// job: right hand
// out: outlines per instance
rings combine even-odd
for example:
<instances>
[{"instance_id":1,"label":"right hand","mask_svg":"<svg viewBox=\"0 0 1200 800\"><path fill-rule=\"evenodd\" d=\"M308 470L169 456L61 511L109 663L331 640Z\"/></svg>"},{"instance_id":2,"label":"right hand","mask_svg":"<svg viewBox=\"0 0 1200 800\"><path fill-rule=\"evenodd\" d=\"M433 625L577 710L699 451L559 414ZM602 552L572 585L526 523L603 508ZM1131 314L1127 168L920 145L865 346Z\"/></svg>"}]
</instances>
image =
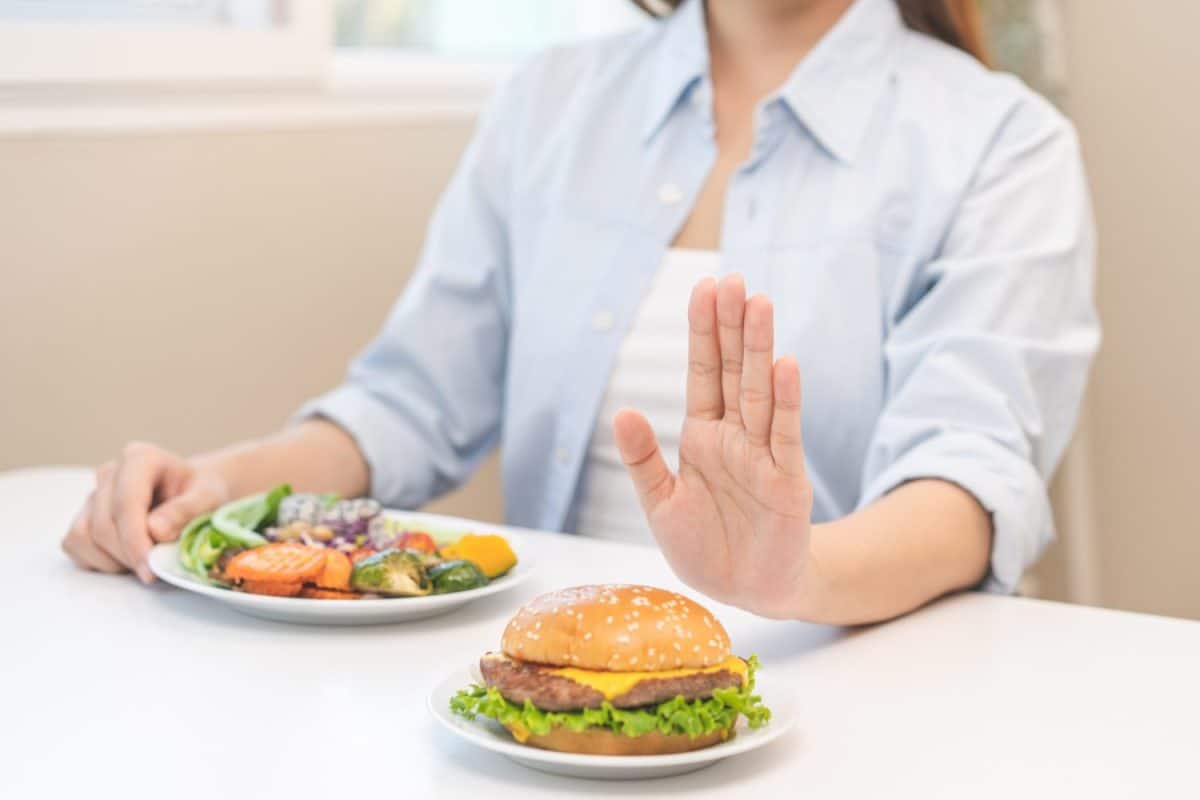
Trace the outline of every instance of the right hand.
<instances>
[{"instance_id":1,"label":"right hand","mask_svg":"<svg viewBox=\"0 0 1200 800\"><path fill-rule=\"evenodd\" d=\"M118 460L104 464L96 471L96 485L62 541L63 550L82 568L109 573L132 571L146 584L155 580L147 564L148 553L155 543L175 540L191 519L228 501L230 492L226 480L213 469L197 465L154 445L137 442L125 446Z\"/></svg>"}]
</instances>

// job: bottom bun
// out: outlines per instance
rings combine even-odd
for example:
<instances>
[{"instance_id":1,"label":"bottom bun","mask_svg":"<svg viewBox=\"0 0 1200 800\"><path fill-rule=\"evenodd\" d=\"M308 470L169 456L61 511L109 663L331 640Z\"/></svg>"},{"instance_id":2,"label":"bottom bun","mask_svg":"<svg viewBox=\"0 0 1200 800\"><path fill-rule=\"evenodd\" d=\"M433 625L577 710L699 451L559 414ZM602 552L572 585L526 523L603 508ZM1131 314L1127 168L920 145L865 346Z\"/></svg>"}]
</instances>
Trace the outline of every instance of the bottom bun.
<instances>
[{"instance_id":1,"label":"bottom bun","mask_svg":"<svg viewBox=\"0 0 1200 800\"><path fill-rule=\"evenodd\" d=\"M733 728L723 728L692 738L685 734L666 735L655 730L634 738L603 729L593 729L576 732L563 727L559 727L544 735L531 734L521 743L531 746L549 750L579 754L598 755L658 755L679 753L702 749L721 743L733 735Z\"/></svg>"}]
</instances>

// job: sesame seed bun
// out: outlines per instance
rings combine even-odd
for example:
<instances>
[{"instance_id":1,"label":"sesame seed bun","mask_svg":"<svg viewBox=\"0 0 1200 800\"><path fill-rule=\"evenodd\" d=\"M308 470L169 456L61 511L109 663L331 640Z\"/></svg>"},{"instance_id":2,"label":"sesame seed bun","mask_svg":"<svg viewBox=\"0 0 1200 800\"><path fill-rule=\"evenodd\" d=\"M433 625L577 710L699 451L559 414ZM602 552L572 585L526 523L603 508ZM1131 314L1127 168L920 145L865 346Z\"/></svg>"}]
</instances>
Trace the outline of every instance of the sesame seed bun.
<instances>
[{"instance_id":1,"label":"sesame seed bun","mask_svg":"<svg viewBox=\"0 0 1200 800\"><path fill-rule=\"evenodd\" d=\"M677 593L653 587L632 585L587 585L560 590L537 597L517 612L505 629L501 642L502 652L514 659L562 667L621 672L640 672L705 668L720 664L731 655L729 636L719 621L701 605Z\"/></svg>"}]
</instances>

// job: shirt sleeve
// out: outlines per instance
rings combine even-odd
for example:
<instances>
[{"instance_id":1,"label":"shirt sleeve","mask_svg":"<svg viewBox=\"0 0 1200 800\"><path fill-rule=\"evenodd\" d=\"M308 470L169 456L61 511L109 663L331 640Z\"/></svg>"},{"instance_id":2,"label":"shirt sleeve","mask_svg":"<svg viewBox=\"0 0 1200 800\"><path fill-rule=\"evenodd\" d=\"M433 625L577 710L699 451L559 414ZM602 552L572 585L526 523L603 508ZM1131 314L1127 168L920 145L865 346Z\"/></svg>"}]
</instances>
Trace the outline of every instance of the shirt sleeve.
<instances>
[{"instance_id":1,"label":"shirt sleeve","mask_svg":"<svg viewBox=\"0 0 1200 800\"><path fill-rule=\"evenodd\" d=\"M305 405L296 415L297 420L318 416L336 423L354 438L369 465L372 496L389 505L413 509L462 482L498 441L510 319L509 244L507 234L508 177L515 89L510 82L491 102L434 213L417 269L376 338L352 364L343 385Z\"/></svg>"},{"instance_id":2,"label":"shirt sleeve","mask_svg":"<svg viewBox=\"0 0 1200 800\"><path fill-rule=\"evenodd\" d=\"M885 345L887 380L885 404L865 460L860 508L909 480L941 478L968 490L991 515L994 538L986 590L1010 593L1055 534L1046 484L1068 443L1076 423L1089 366L1100 339L1093 299L1094 233L1089 197L1076 136L1070 124L1040 98L1029 98L1011 113L988 149L934 259L920 267L892 321Z\"/></svg>"}]
</instances>

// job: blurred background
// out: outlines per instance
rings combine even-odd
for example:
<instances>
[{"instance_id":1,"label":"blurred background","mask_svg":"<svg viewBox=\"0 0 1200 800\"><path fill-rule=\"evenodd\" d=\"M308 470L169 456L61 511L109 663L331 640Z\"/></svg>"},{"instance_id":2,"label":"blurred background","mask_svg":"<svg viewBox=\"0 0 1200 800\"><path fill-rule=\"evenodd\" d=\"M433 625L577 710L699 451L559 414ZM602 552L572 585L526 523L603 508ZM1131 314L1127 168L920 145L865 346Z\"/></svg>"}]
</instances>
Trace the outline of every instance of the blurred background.
<instances>
[{"instance_id":1,"label":"blurred background","mask_svg":"<svg viewBox=\"0 0 1200 800\"><path fill-rule=\"evenodd\" d=\"M481 104L518 58L547 45L645 23L625 0L0 0L0 470L51 464L97 464L134 437L190 453L276 429L303 400L337 383L349 358L370 338L409 277L430 211L467 141ZM1192 151L1200 136L1199 3L1189 0L980 0L998 67L1018 73L1074 119L1087 157L1101 238L1097 294L1105 335L1079 432L1053 487L1061 536L1022 588L1029 595L1200 619L1200 528L1191 506L1200 493L1200 473L1189 456L1200 440L1198 335L1200 160ZM434 505L437 510L494 521L503 516L494 458L468 486Z\"/></svg>"}]
</instances>

